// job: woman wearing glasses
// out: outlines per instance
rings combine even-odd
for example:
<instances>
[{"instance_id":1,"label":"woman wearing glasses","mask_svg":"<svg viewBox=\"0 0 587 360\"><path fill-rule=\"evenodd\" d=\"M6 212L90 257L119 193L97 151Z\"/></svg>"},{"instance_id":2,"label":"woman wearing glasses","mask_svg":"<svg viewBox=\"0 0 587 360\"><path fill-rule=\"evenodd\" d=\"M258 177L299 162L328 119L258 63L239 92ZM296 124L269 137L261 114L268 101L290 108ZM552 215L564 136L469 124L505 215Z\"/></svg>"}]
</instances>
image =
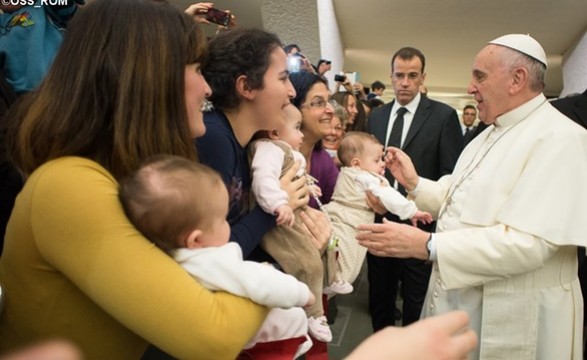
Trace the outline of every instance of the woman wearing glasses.
<instances>
[{"instance_id":1,"label":"woman wearing glasses","mask_svg":"<svg viewBox=\"0 0 587 360\"><path fill-rule=\"evenodd\" d=\"M323 193L318 199L323 204L328 203L331 199L339 172L331 157L321 144L323 138L328 135L335 135L335 130L332 121L334 114L334 102L330 98L330 92L324 80L316 74L308 72L296 72L290 74L290 79L296 91L296 95L292 101L295 106L299 108L302 114L302 125L301 130L304 135L303 141L300 151L306 158L306 171L317 180L317 184ZM310 207L318 208L318 204L315 198L311 198L309 203Z\"/></svg>"}]
</instances>

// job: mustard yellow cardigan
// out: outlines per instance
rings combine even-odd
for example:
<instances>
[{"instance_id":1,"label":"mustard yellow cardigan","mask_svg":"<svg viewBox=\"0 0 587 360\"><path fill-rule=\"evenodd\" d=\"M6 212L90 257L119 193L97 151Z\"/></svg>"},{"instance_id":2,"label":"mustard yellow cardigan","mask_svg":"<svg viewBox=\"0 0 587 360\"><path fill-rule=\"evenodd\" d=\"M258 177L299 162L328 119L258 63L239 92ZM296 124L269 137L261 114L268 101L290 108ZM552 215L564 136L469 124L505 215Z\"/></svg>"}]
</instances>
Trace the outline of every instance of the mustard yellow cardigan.
<instances>
[{"instance_id":1,"label":"mustard yellow cardigan","mask_svg":"<svg viewBox=\"0 0 587 360\"><path fill-rule=\"evenodd\" d=\"M76 157L65 157L47 163L33 173L18 197L7 229L4 252L0 261L0 282L6 294L5 306L0 318L0 352L37 340L52 337L67 338L80 346L87 359L139 359L150 342L179 359L234 359L246 342L253 336L265 317L267 310L245 299L225 293L213 293L205 289L170 258L144 238L127 220L117 197L117 182L103 167L87 159Z\"/></svg>"}]
</instances>

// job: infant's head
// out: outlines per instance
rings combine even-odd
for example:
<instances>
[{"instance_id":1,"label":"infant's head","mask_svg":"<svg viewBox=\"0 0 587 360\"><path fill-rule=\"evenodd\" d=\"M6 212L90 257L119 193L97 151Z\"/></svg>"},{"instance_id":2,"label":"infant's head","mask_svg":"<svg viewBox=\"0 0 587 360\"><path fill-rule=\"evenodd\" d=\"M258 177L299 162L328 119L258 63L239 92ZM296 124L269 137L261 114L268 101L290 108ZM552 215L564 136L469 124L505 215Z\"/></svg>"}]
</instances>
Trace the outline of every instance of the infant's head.
<instances>
[{"instance_id":1,"label":"infant's head","mask_svg":"<svg viewBox=\"0 0 587 360\"><path fill-rule=\"evenodd\" d=\"M359 168L376 174L383 175L385 170L384 153L383 145L373 136L364 132L353 131L345 134L338 148L337 154L343 166Z\"/></svg>"},{"instance_id":2,"label":"infant's head","mask_svg":"<svg viewBox=\"0 0 587 360\"><path fill-rule=\"evenodd\" d=\"M266 138L274 140L280 140L290 145L294 150L299 151L303 140L303 134L300 129L302 122L302 114L292 103L283 108L284 121L279 128L268 131L263 130L256 133L253 139Z\"/></svg>"},{"instance_id":3,"label":"infant's head","mask_svg":"<svg viewBox=\"0 0 587 360\"><path fill-rule=\"evenodd\" d=\"M212 169L188 159L169 155L161 155L150 158L134 173L122 180L119 196L126 214L130 220L142 234L166 252L179 248L196 248L222 245L228 242L230 234L230 228L226 220L228 209L228 193L220 176Z\"/></svg>"}]
</instances>

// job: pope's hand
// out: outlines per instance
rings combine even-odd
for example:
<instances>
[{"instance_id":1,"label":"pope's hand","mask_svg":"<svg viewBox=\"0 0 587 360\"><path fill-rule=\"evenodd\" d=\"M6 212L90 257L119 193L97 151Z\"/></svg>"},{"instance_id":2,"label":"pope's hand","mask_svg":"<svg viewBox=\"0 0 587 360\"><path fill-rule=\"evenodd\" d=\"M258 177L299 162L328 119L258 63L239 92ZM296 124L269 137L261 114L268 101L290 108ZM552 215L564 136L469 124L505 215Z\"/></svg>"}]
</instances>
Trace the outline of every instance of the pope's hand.
<instances>
[{"instance_id":1,"label":"pope's hand","mask_svg":"<svg viewBox=\"0 0 587 360\"><path fill-rule=\"evenodd\" d=\"M430 234L412 226L393 222L383 219L383 223L379 224L368 224L358 225L359 232L356 237L360 245L366 247L371 254L382 257L415 258L423 260L427 260L429 257L426 245L429 238Z\"/></svg>"}]
</instances>

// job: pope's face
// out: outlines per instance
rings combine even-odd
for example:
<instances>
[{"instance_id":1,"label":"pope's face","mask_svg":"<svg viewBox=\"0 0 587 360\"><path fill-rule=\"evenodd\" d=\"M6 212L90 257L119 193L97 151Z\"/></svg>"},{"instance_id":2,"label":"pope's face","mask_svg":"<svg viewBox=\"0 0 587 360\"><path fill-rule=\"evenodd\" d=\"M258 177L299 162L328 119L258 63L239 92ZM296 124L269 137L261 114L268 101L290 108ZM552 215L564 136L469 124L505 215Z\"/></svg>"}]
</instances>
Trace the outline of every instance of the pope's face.
<instances>
[{"instance_id":1,"label":"pope's face","mask_svg":"<svg viewBox=\"0 0 587 360\"><path fill-rule=\"evenodd\" d=\"M504 62L501 54L502 50L500 46L492 45L488 45L482 49L475 59L472 72L472 78L468 88L468 93L472 94L477 102L478 116L480 120L487 124L493 124L499 116L510 110L509 107L509 86L511 78L510 72Z\"/></svg>"}]
</instances>

